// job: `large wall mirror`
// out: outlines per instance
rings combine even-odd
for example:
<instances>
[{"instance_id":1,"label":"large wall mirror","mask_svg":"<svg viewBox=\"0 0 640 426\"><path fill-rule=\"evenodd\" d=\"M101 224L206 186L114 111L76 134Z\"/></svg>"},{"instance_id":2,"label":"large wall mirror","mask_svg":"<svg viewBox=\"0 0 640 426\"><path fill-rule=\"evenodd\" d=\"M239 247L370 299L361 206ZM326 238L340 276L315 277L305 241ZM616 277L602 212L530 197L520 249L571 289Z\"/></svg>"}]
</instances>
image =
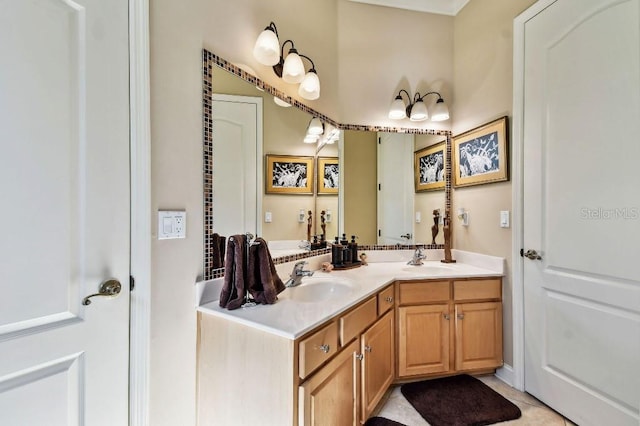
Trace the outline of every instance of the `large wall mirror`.
<instances>
[{"instance_id":1,"label":"large wall mirror","mask_svg":"<svg viewBox=\"0 0 640 426\"><path fill-rule=\"evenodd\" d=\"M359 245L374 246L380 242L378 201L380 194L378 183L379 153L379 137L404 135L406 144L406 158L404 195L406 202L402 208L405 213L410 238L401 241L406 244L430 245L432 241L433 211L438 210L443 216L450 207L450 183L441 191L415 193L413 183L413 152L448 139L450 148L450 132L429 130L347 125L342 125L294 100L244 70L205 50L203 54L204 176L204 279L220 276L223 272L212 268L213 234L227 235L253 231L269 242L306 240L308 235L324 234L330 242L338 234L357 235ZM242 129L236 129L237 120L232 108L226 117L217 117L213 107L219 99L261 104L261 121L255 128L257 145L251 153L251 144L229 149L228 161L222 162L213 155L215 144L225 144L215 138L228 126L227 132L248 133ZM266 155L285 155L297 158L313 158L313 194L267 194L269 166L265 160ZM324 122L343 129L339 143L322 145L302 143L311 117L318 117ZM317 182L324 179L324 167L336 159L340 168L340 193L329 191L318 193ZM283 107L274 103L274 97L288 101L293 106ZM433 247L441 247L443 242L441 231ZM390 214L397 216L395 203ZM243 189L235 190L233 184Z\"/></svg>"}]
</instances>

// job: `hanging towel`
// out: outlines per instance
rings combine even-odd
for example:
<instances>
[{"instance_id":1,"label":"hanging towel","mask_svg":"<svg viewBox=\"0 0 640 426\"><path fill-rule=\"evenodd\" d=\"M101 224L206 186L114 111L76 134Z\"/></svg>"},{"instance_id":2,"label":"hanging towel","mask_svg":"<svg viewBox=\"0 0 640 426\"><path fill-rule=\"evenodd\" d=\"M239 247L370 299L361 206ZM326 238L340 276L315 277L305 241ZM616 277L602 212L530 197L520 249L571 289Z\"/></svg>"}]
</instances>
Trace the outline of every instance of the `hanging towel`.
<instances>
[{"instance_id":1,"label":"hanging towel","mask_svg":"<svg viewBox=\"0 0 640 426\"><path fill-rule=\"evenodd\" d=\"M271 256L269 251L267 242L259 236L249 248L248 273L248 291L257 303L266 304L274 304L277 300L277 295L285 289L285 285L279 277L277 273Z\"/></svg>"},{"instance_id":2,"label":"hanging towel","mask_svg":"<svg viewBox=\"0 0 640 426\"><path fill-rule=\"evenodd\" d=\"M226 250L224 284L220 295L219 306L231 310L239 308L244 302L246 292L245 283L245 255L247 243L247 239L245 235L234 235L228 239Z\"/></svg>"}]
</instances>

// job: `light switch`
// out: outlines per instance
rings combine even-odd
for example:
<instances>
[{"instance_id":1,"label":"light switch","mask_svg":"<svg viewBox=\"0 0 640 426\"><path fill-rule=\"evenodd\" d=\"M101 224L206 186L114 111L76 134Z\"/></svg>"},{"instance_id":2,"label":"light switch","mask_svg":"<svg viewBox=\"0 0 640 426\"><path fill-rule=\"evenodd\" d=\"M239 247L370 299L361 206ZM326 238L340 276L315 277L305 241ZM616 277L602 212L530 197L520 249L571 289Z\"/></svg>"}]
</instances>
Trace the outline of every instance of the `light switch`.
<instances>
[{"instance_id":1,"label":"light switch","mask_svg":"<svg viewBox=\"0 0 640 426\"><path fill-rule=\"evenodd\" d=\"M500 211L500 227L505 228L509 228L510 224L509 216L509 211Z\"/></svg>"},{"instance_id":2,"label":"light switch","mask_svg":"<svg viewBox=\"0 0 640 426\"><path fill-rule=\"evenodd\" d=\"M264 219L265 223L271 223L272 221L272 212L268 211L266 212L265 213L265 217Z\"/></svg>"},{"instance_id":3,"label":"light switch","mask_svg":"<svg viewBox=\"0 0 640 426\"><path fill-rule=\"evenodd\" d=\"M415 214L415 222L417 223L421 223L421 213L420 211L416 211Z\"/></svg>"},{"instance_id":4,"label":"light switch","mask_svg":"<svg viewBox=\"0 0 640 426\"><path fill-rule=\"evenodd\" d=\"M186 238L186 211L158 211L158 239L171 239Z\"/></svg>"}]
</instances>

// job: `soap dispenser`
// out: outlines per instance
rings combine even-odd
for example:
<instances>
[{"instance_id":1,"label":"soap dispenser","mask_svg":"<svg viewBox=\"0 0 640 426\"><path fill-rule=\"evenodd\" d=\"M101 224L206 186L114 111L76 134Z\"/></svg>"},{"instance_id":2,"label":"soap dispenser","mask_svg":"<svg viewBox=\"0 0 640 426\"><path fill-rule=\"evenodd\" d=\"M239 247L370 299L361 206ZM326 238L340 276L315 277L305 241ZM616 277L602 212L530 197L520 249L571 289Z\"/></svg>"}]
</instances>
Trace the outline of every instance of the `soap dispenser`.
<instances>
[{"instance_id":1,"label":"soap dispenser","mask_svg":"<svg viewBox=\"0 0 640 426\"><path fill-rule=\"evenodd\" d=\"M343 249L344 247L340 244L339 239L340 238L336 236L334 242L332 246L332 264L337 267L337 266L341 266L343 262Z\"/></svg>"},{"instance_id":2,"label":"soap dispenser","mask_svg":"<svg viewBox=\"0 0 640 426\"><path fill-rule=\"evenodd\" d=\"M351 236L351 240L348 244L348 247L351 253L350 255L352 262L356 263L358 260L358 246L355 240L357 237L354 235Z\"/></svg>"},{"instance_id":3,"label":"soap dispenser","mask_svg":"<svg viewBox=\"0 0 640 426\"><path fill-rule=\"evenodd\" d=\"M352 257L351 250L349 245L349 241L347 239L346 234L342 233L342 239L340 242L341 246L342 244L343 254L343 263L351 263L352 261Z\"/></svg>"}]
</instances>

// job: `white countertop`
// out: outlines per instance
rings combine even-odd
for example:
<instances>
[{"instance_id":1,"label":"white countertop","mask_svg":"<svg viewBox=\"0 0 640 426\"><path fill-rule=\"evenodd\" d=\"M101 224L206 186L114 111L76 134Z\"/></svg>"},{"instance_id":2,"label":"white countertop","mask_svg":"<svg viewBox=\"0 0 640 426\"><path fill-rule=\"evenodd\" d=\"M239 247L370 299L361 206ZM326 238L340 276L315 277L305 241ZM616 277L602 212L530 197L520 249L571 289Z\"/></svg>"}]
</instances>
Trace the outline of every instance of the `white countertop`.
<instances>
[{"instance_id":1,"label":"white countertop","mask_svg":"<svg viewBox=\"0 0 640 426\"><path fill-rule=\"evenodd\" d=\"M348 292L336 298L320 302L307 303L291 299L294 289L286 289L278 295L278 301L272 305L260 305L230 311L219 306L218 300L205 300L196 309L201 312L221 317L283 337L294 340L331 318L345 311L374 294L388 284L399 280L500 276L504 274L503 265L504 259L464 252L457 252L454 257L459 262L450 264L444 264L438 261L426 261L423 266L408 266L405 261L377 262L349 270L326 272L316 271L311 280L326 279L347 280L350 285Z\"/></svg>"}]
</instances>

